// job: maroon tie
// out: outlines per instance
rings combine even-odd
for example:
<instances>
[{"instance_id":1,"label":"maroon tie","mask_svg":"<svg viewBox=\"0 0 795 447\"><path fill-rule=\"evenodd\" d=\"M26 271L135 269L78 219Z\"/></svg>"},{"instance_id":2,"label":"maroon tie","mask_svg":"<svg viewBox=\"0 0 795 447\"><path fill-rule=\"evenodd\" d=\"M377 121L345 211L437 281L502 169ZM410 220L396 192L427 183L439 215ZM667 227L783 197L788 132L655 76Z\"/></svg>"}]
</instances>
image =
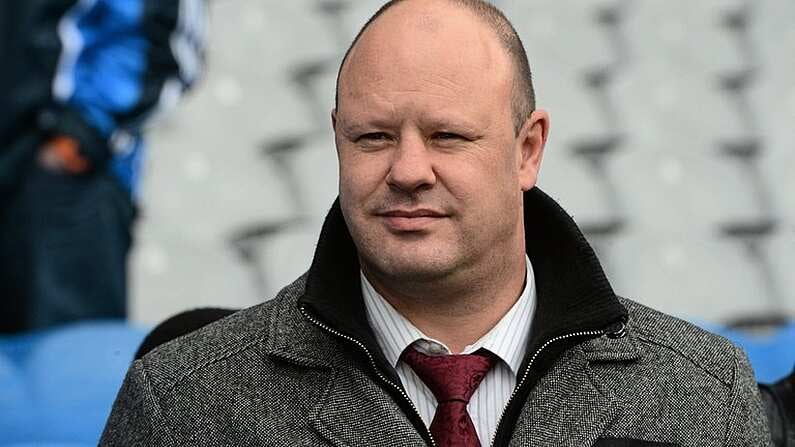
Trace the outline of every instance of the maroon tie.
<instances>
[{"instance_id":1,"label":"maroon tie","mask_svg":"<svg viewBox=\"0 0 795 447\"><path fill-rule=\"evenodd\" d=\"M438 403L434 417L430 426L430 430L438 447L480 447L480 443L473 423L467 411L467 406L472 395L495 362L495 357L487 351L481 349L474 354L431 356L421 353L410 347L404 351L402 358L428 387L434 395Z\"/></svg>"}]
</instances>

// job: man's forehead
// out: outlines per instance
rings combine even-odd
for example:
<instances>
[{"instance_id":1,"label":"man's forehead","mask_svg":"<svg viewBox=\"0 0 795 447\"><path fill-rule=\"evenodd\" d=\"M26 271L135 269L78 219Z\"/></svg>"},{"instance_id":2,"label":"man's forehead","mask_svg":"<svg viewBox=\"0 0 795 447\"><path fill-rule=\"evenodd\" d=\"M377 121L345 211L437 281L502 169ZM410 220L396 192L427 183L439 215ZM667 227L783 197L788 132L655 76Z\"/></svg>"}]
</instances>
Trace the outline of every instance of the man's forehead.
<instances>
[{"instance_id":1,"label":"man's forehead","mask_svg":"<svg viewBox=\"0 0 795 447\"><path fill-rule=\"evenodd\" d=\"M351 93L363 84L384 84L393 80L402 81L410 74L412 78L437 77L453 83L460 81L466 84L475 81L470 77L477 76L477 81L498 82L504 78L510 62L495 33L470 11L443 0L439 1L405 1L395 6L374 21L363 33L350 52L340 73L340 88Z\"/></svg>"},{"instance_id":2,"label":"man's forehead","mask_svg":"<svg viewBox=\"0 0 795 447\"><path fill-rule=\"evenodd\" d=\"M461 7L457 7L446 1L430 1L426 2L409 0L397 4L373 21L362 34L352 49L350 56L373 46L387 46L395 43L406 45L412 43L411 37L422 37L428 39L470 39L483 33L483 25L479 19L467 10Z\"/></svg>"},{"instance_id":3,"label":"man's forehead","mask_svg":"<svg viewBox=\"0 0 795 447\"><path fill-rule=\"evenodd\" d=\"M396 3L377 17L367 28L363 33L361 37L376 30L387 28L415 28L420 31L429 32L438 32L452 19L459 20L466 18L476 20L476 17L463 7L447 0L405 0Z\"/></svg>"}]
</instances>

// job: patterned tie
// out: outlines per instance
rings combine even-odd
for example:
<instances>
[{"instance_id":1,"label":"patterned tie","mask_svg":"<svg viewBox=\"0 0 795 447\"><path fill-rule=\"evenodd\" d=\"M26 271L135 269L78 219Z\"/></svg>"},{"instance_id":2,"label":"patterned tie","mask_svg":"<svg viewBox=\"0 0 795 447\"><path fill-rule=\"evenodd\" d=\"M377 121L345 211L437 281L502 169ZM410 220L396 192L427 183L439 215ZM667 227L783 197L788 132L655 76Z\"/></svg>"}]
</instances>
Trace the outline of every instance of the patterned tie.
<instances>
[{"instance_id":1,"label":"patterned tie","mask_svg":"<svg viewBox=\"0 0 795 447\"><path fill-rule=\"evenodd\" d=\"M481 349L474 354L431 356L421 353L410 347L403 352L402 358L415 372L431 391L438 402L435 415L429 429L438 447L480 447L480 443L473 423L467 411L467 406L472 395L495 362L495 357L487 351Z\"/></svg>"}]
</instances>

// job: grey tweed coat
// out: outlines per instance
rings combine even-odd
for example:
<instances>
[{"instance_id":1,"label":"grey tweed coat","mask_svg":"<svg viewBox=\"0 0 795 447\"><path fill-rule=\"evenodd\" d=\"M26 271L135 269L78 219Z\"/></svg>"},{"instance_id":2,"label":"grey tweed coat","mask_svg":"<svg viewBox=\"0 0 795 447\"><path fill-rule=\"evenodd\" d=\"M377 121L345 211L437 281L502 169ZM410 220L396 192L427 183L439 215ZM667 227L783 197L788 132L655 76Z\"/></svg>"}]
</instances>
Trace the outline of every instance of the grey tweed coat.
<instances>
[{"instance_id":1,"label":"grey tweed coat","mask_svg":"<svg viewBox=\"0 0 795 447\"><path fill-rule=\"evenodd\" d=\"M235 314L161 346L132 365L115 403L99 445L106 446L425 446L434 443L403 393L394 371L389 371L362 322L361 298L356 274L355 253L336 204L326 221L311 270L279 293L275 299ZM536 274L538 302L525 370L526 384L520 385L495 438L498 445L553 447L668 447L769 446L770 439L752 371L743 352L726 340L674 318L612 294L587 244L562 210L540 191L534 189L524 197L529 216L542 211L555 217L546 223L563 230L557 235L547 227L548 249L541 243L527 244ZM542 257L561 258L561 262L545 262Z\"/></svg>"}]
</instances>

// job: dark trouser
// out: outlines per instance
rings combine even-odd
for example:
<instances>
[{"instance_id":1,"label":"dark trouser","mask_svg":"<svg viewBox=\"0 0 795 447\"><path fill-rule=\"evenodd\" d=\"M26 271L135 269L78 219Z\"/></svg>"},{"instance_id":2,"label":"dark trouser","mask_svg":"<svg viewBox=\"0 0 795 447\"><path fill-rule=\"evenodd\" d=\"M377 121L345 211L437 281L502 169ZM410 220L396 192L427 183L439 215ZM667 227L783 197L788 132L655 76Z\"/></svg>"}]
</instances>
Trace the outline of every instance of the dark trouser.
<instances>
[{"instance_id":1,"label":"dark trouser","mask_svg":"<svg viewBox=\"0 0 795 447\"><path fill-rule=\"evenodd\" d=\"M126 318L127 277L126 270L127 256L131 243L131 227L136 211L128 194L109 173L103 171L89 175L75 176L50 172L33 165L12 192L0 203L0 334L42 328L82 319L109 318Z\"/></svg>"}]
</instances>

